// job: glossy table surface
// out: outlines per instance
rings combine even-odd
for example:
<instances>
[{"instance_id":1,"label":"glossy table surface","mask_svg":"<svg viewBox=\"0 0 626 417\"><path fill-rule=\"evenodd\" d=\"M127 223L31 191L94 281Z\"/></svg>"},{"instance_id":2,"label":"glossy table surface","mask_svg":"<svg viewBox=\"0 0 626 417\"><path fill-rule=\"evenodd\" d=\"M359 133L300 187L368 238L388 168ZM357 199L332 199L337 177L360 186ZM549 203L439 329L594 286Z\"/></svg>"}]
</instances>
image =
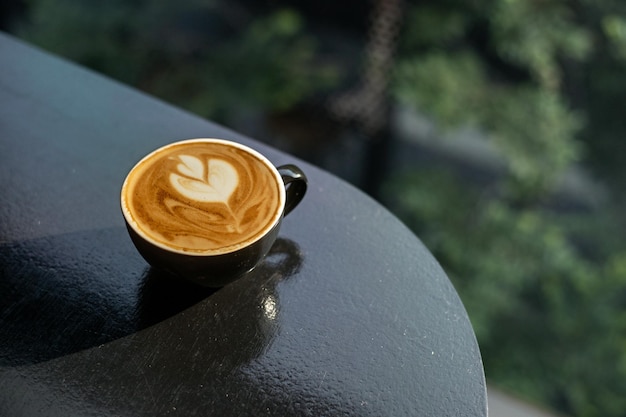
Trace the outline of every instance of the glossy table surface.
<instances>
[{"instance_id":1,"label":"glossy table surface","mask_svg":"<svg viewBox=\"0 0 626 417\"><path fill-rule=\"evenodd\" d=\"M388 211L352 186L309 164L4 35L0 34L0 375L0 416L115 416L204 415L486 416L485 380L479 349L464 307L441 267L416 237ZM303 202L284 220L279 239L266 260L251 275L215 291L177 282L150 268L134 249L125 229L119 206L119 189L126 173L141 156L170 141L195 137L219 137L239 141L263 152L274 164L297 163L309 177L309 190Z\"/></svg>"}]
</instances>

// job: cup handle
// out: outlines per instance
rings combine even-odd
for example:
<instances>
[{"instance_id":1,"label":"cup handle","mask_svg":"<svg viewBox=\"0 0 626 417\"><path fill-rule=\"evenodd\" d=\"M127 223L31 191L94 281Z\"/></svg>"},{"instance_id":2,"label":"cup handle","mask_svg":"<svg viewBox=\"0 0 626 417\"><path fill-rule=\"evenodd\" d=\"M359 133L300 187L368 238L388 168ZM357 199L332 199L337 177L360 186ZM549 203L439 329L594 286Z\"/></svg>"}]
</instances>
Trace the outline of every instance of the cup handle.
<instances>
[{"instance_id":1,"label":"cup handle","mask_svg":"<svg viewBox=\"0 0 626 417\"><path fill-rule=\"evenodd\" d=\"M286 198L284 212L285 216L291 212L300 202L306 193L308 181L306 176L300 168L291 164L278 166L277 169L283 180L286 192Z\"/></svg>"}]
</instances>

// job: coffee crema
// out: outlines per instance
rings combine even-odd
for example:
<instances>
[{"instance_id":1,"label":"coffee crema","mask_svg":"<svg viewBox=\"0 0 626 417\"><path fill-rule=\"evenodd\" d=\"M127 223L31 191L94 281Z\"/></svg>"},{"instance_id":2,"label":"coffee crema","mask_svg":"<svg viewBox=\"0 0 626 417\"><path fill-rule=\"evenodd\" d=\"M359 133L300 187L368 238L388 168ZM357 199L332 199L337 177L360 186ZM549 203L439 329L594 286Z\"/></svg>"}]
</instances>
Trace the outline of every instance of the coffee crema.
<instances>
[{"instance_id":1,"label":"coffee crema","mask_svg":"<svg viewBox=\"0 0 626 417\"><path fill-rule=\"evenodd\" d=\"M227 253L253 242L262 236L277 223L282 213L284 198L283 184L278 175L261 156L250 153L236 144L219 140L194 141L176 143L152 153L138 163L127 178L123 190L124 207L132 220L133 226L153 241L167 248L187 253L212 254Z\"/></svg>"}]
</instances>

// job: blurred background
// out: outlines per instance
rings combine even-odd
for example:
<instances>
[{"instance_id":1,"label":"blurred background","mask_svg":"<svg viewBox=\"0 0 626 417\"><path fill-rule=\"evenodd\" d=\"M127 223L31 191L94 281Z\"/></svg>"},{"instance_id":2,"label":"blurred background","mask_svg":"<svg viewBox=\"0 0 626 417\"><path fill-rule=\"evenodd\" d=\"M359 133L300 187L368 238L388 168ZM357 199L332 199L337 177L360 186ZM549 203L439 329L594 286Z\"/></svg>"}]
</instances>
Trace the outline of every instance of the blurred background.
<instances>
[{"instance_id":1,"label":"blurred background","mask_svg":"<svg viewBox=\"0 0 626 417\"><path fill-rule=\"evenodd\" d=\"M466 306L479 342L489 385L550 412L572 416L626 416L626 217L622 214L626 204L626 2L616 0L444 0L436 2L401 0L178 0L6 0L0 4L0 29L164 100L305 159L353 183L391 210L419 236L444 267Z\"/></svg>"}]
</instances>

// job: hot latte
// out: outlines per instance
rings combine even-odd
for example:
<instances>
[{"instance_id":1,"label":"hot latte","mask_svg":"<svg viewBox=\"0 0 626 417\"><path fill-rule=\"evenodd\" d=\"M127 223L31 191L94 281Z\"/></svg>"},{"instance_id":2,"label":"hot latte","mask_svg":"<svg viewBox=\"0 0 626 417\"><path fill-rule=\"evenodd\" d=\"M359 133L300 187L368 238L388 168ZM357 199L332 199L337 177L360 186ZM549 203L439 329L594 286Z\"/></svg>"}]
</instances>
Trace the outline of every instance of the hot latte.
<instances>
[{"instance_id":1,"label":"hot latte","mask_svg":"<svg viewBox=\"0 0 626 417\"><path fill-rule=\"evenodd\" d=\"M284 187L279 175L262 156L251 152L233 143L217 140L181 142L159 149L139 162L129 175L123 187L122 204L128 218L136 230L158 245L173 250L187 253L210 254L228 253L247 245L261 237L280 220L284 204Z\"/></svg>"}]
</instances>

